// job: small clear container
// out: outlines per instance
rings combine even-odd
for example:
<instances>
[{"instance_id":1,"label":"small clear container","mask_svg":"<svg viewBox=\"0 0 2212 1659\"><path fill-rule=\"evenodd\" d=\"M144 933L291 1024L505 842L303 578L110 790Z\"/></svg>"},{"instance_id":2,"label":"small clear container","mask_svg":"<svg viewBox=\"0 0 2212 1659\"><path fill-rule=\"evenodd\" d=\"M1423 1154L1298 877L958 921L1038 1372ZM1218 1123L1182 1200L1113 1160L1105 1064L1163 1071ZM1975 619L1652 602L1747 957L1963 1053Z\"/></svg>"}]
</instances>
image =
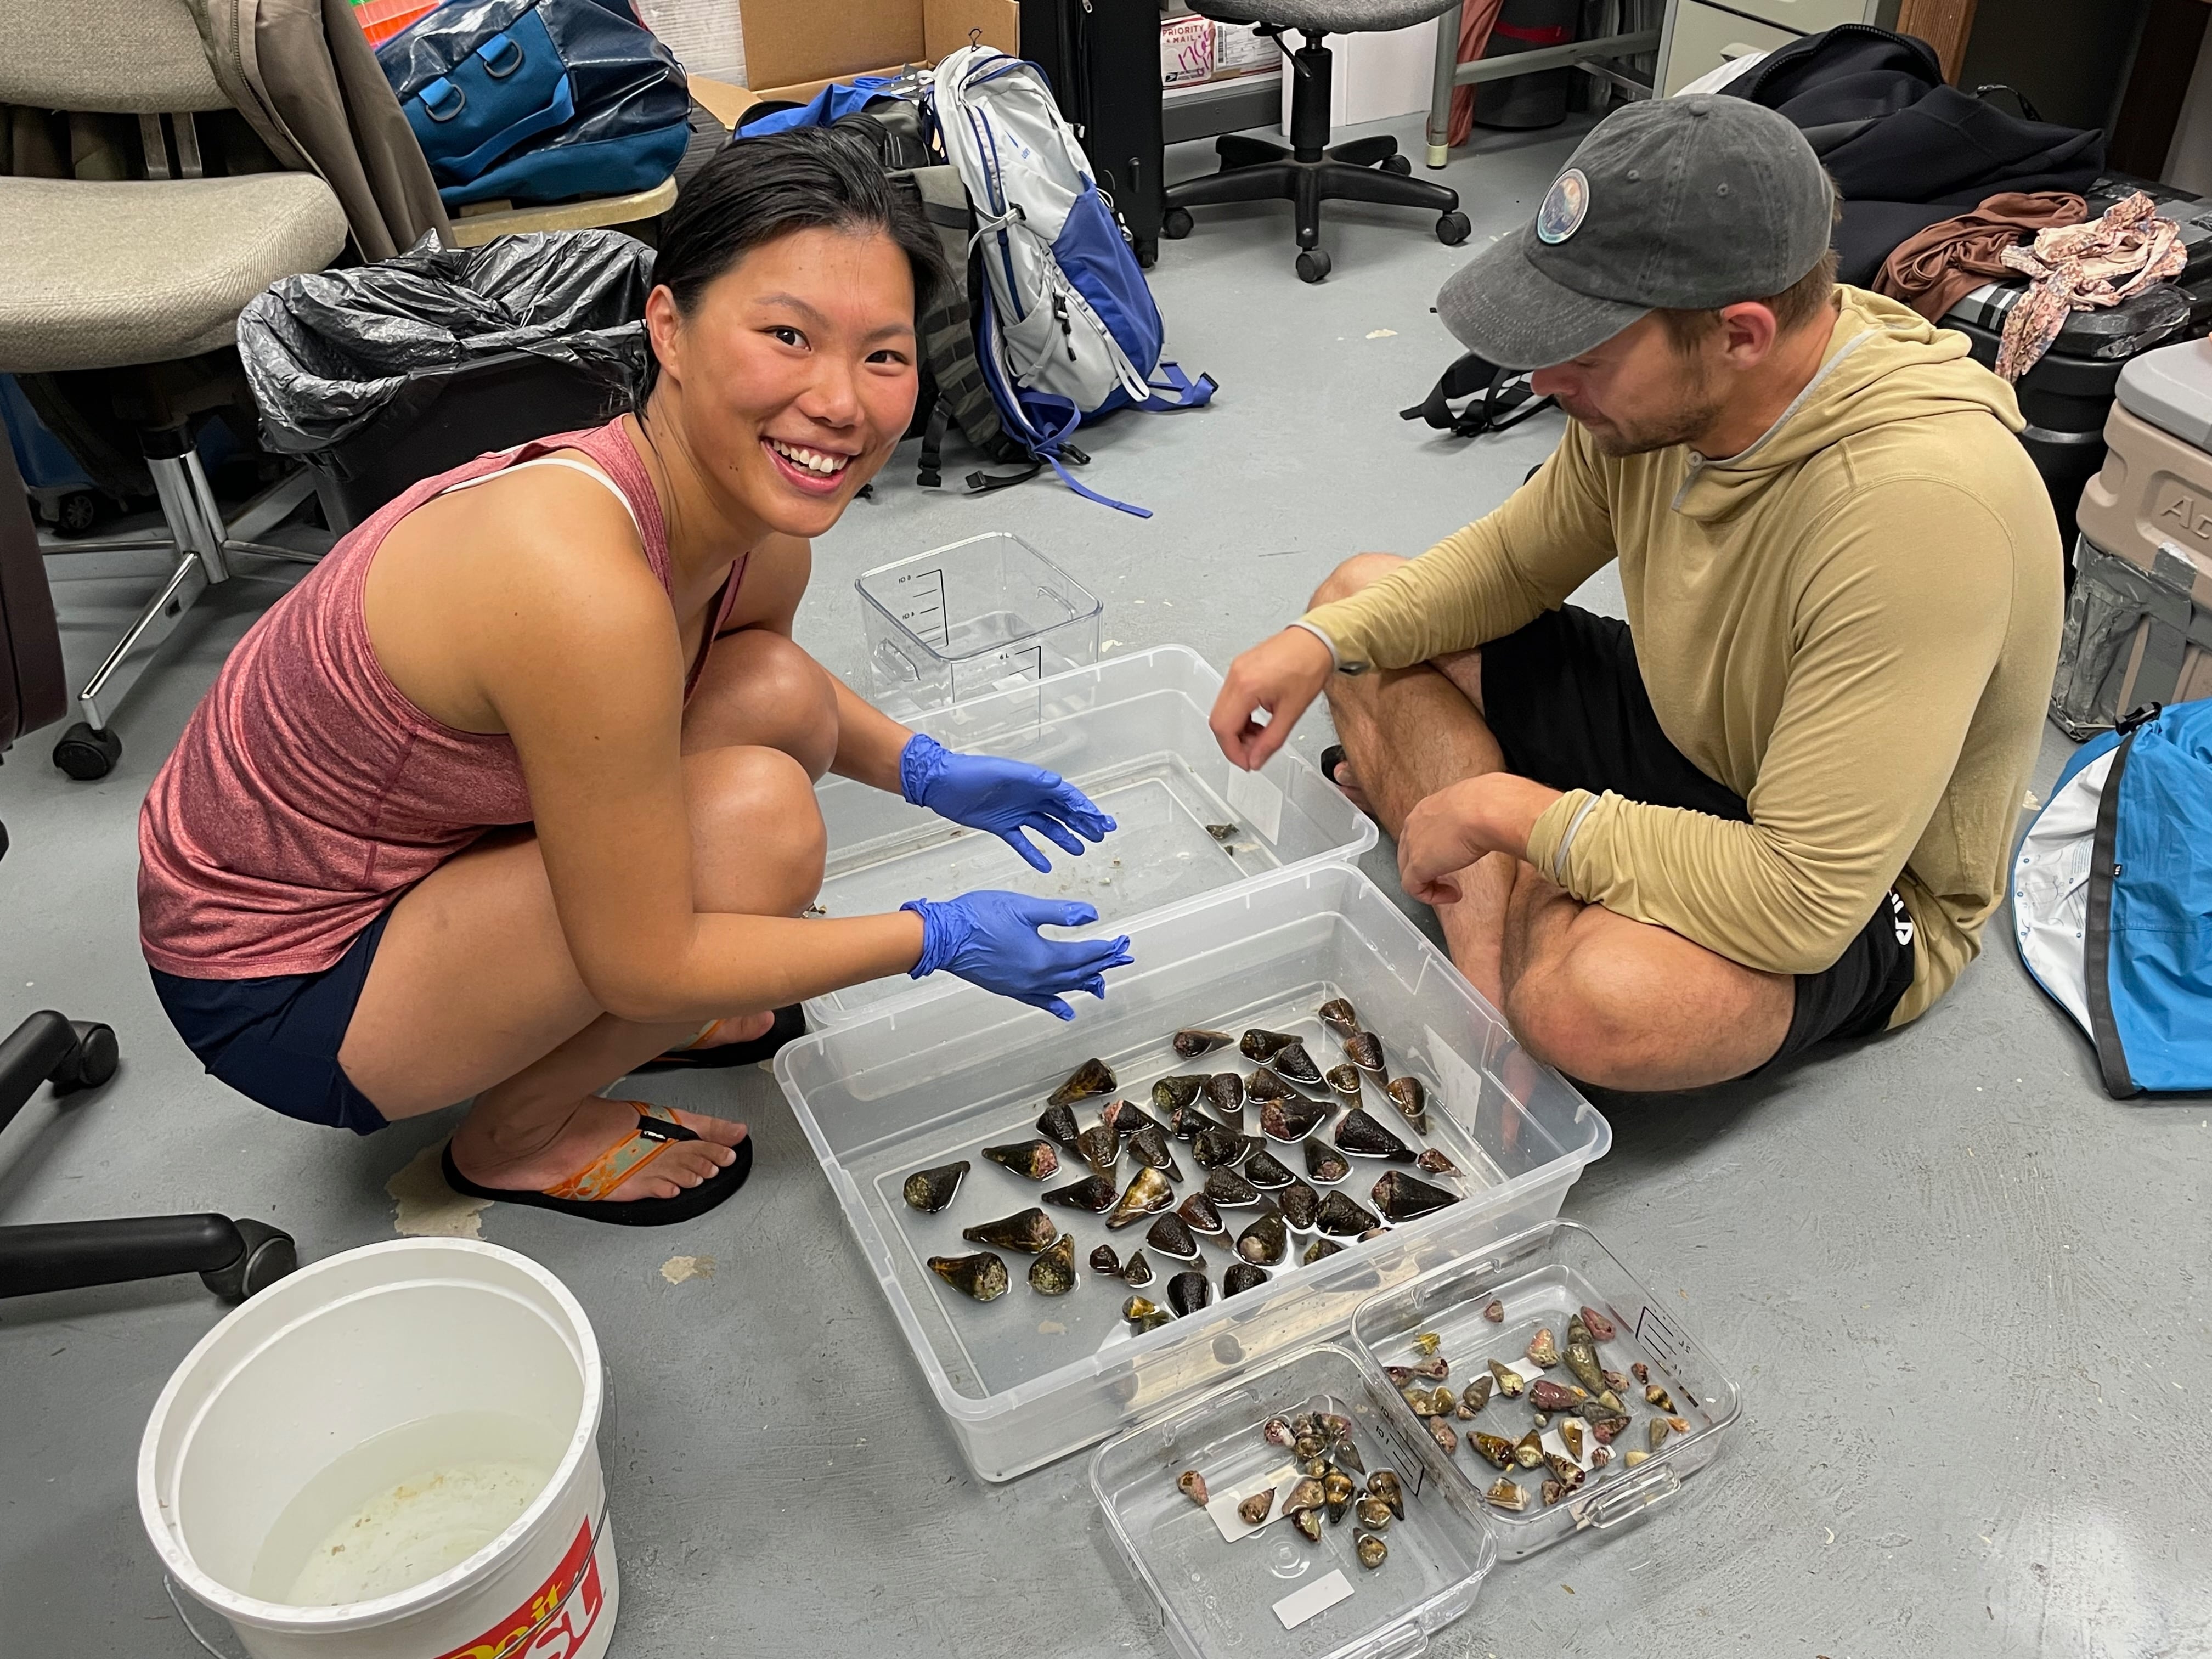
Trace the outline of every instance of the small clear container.
<instances>
[{"instance_id":1,"label":"small clear container","mask_svg":"<svg viewBox=\"0 0 2212 1659\"><path fill-rule=\"evenodd\" d=\"M1504 1559L1518 1559L1584 1529L1606 1530L1636 1518L1678 1493L1686 1477L1708 1464L1741 1410L1737 1389L1712 1358L1586 1228L1556 1220L1489 1251L1444 1266L1374 1297L1353 1315L1351 1346L1376 1367L1415 1364L1414 1336L1433 1332L1453 1368L1449 1385L1462 1389L1496 1358L1532 1382L1540 1376L1571 1387L1576 1380L1564 1364L1540 1370L1524 1357L1539 1328L1549 1328L1564 1354L1568 1318L1586 1306L1611 1321L1616 1334L1594 1342L1601 1367L1628 1376L1632 1388L1620 1397L1632 1421L1611 1444L1612 1462L1586 1475L1581 1487L1549 1507L1540 1501L1544 1469L1499 1471L1465 1445L1451 1467L1480 1493L1506 1472L1528 1493L1528 1507L1518 1513L1485 1504ZM1528 1392L1511 1399L1497 1390L1474 1420L1452 1422L1463 1442L1474 1429L1518 1441L1534 1425ZM1689 1425L1651 1448L1649 1423L1669 1416ZM1647 1385L1664 1389L1674 1410L1646 1401ZM1407 1425L1418 1421L1401 1397L1391 1402ZM1503 1321L1492 1322L1485 1311L1493 1301L1502 1304ZM1630 1450L1649 1454L1636 1468L1626 1465ZM1632 1372L1635 1362L1647 1366L1649 1384Z\"/></svg>"},{"instance_id":2,"label":"small clear container","mask_svg":"<svg viewBox=\"0 0 2212 1659\"><path fill-rule=\"evenodd\" d=\"M1099 599L1017 535L994 531L865 572L855 583L862 609L870 700L896 716L929 710L1086 665L1097 660L1102 608Z\"/></svg>"},{"instance_id":3,"label":"small clear container","mask_svg":"<svg viewBox=\"0 0 2212 1659\"><path fill-rule=\"evenodd\" d=\"M964 829L888 793L847 779L826 778L817 790L829 837L820 910L835 917L889 912L916 896L941 900L980 889L1005 889L1093 904L1102 929L1284 869L1356 857L1376 842L1376 826L1302 757L1284 751L1252 774L1228 763L1206 723L1222 676L1188 647L1161 646L960 703L913 722L949 747L1024 760L1056 772L1086 792L1120 829L1077 858L1043 845L1053 868L1038 873L995 836ZM843 988L806 1004L810 1023L819 1028L931 993L901 975Z\"/></svg>"},{"instance_id":4,"label":"small clear container","mask_svg":"<svg viewBox=\"0 0 2212 1659\"><path fill-rule=\"evenodd\" d=\"M1425 1638L1466 1613L1496 1558L1496 1544L1464 1482L1453 1477L1437 1443L1392 1409L1392 1392L1342 1346L1322 1343L1290 1356L1163 1420L1147 1424L1102 1448L1091 1462L1091 1485L1121 1552L1161 1607L1164 1626L1176 1652L1190 1659L1233 1653L1255 1659L1333 1659L1418 1652ZM1269 1418L1328 1412L1346 1417L1369 1474L1388 1468L1400 1476L1406 1513L1380 1533L1389 1552L1379 1568L1363 1568L1354 1553L1358 1526L1349 1513L1310 1542L1279 1513L1257 1531L1230 1541L1228 1528L1177 1488L1181 1471L1200 1471L1218 1508L1273 1486L1279 1511L1284 1483L1297 1480L1291 1451L1267 1443L1261 1429ZM1331 1603L1301 1620L1302 1601Z\"/></svg>"},{"instance_id":5,"label":"small clear container","mask_svg":"<svg viewBox=\"0 0 2212 1659\"><path fill-rule=\"evenodd\" d=\"M1602 1115L1558 1073L1532 1060L1450 962L1356 868L1327 863L1264 877L1127 924L1136 963L1111 975L1103 1003L1079 995L1072 1024L959 982L787 1045L773 1069L964 1456L983 1480L1011 1479L1200 1395L1237 1371L1346 1329L1356 1305L1374 1293L1553 1218L1583 1166L1605 1154L1612 1134ZM1253 1025L1299 1036L1324 1064L1338 1053L1316 1010L1334 996L1351 999L1383 1042L1391 1075L1419 1078L1429 1091L1425 1145L1445 1152L1459 1174L1426 1176L1461 1200L1304 1264L1312 1231L1293 1229L1291 1252L1266 1284L1139 1334L1121 1316L1129 1288L1087 1267L1094 1247L1142 1248L1151 1218L1117 1231L1087 1210L1041 1206L1076 1240L1077 1283L1067 1295L1042 1297L1024 1281L1031 1258L1002 1250L1013 1284L1003 1297L977 1304L928 1269L929 1257L975 1252L962 1231L1040 1204L1042 1193L1089 1174L1072 1155L1042 1183L984 1159L982 1148L1034 1139L1046 1096L1089 1057L1103 1059L1116 1074L1118 1095L1152 1110L1152 1084L1164 1074L1252 1069L1234 1048L1183 1061L1169 1043L1176 1029L1197 1024L1236 1033ZM907 1176L964 1158L971 1167L946 1208L922 1214L902 1201ZM1337 1188L1370 1208L1381 1162L1355 1158ZM1204 1182L1188 1143L1176 1142L1181 1196ZM1206 1243L1203 1260L1217 1288L1231 1256L1224 1244ZM1162 1303L1177 1263L1158 1260L1147 1297ZM1255 1207L1224 1212L1237 1231L1261 1212ZM1083 1122L1096 1122L1103 1096L1077 1108ZM1297 1150L1271 1149L1306 1179ZM1367 1109L1395 1117L1370 1089ZM1134 1172L1124 1157L1116 1185Z\"/></svg>"},{"instance_id":6,"label":"small clear container","mask_svg":"<svg viewBox=\"0 0 2212 1659\"><path fill-rule=\"evenodd\" d=\"M1713 1360L1584 1228L1556 1220L1456 1258L1364 1299L1343 1331L1273 1359L1195 1400L1161 1412L1098 1449L1091 1463L1091 1485L1118 1549L1160 1607L1164 1630L1182 1659L1395 1659L1419 1653L1443 1627L1469 1610L1491 1570L1583 1533L1601 1533L1650 1515L1713 1457L1738 1412L1737 1391ZM1413 1361L1415 1335L1433 1331L1451 1369L1441 1385L1460 1391L1492 1358L1518 1359L1540 1326L1563 1338L1567 1316L1587 1304L1613 1322L1615 1337L1597 1343L1601 1365L1622 1371L1640 1360L1690 1426L1630 1471L1625 1452L1647 1449L1644 1423L1661 1411L1636 1394L1630 1431L1613 1442L1613 1460L1554 1506L1542 1504L1540 1472L1511 1471L1529 1494L1525 1511L1499 1510L1483 1495L1502 1474L1474 1449L1467 1434L1477 1427L1517 1441L1534 1424L1528 1399L1493 1396L1473 1422L1448 1418L1461 1448L1446 1455L1382 1369ZM1247 1535L1228 1522L1238 1498L1292 1478L1291 1454L1267 1443L1261 1428L1271 1418L1327 1410L1352 1419L1352 1437L1370 1474L1386 1464L1401 1477L1406 1512L1382 1533L1389 1553L1372 1571L1357 1565L1355 1516L1330 1524L1310 1543L1279 1519ZM1199 1510L1176 1484L1186 1468L1204 1477L1215 1511ZM1571 1381L1563 1364L1541 1370L1524 1362L1522 1374ZM1494 1299L1505 1317L1492 1322L1483 1311Z\"/></svg>"}]
</instances>

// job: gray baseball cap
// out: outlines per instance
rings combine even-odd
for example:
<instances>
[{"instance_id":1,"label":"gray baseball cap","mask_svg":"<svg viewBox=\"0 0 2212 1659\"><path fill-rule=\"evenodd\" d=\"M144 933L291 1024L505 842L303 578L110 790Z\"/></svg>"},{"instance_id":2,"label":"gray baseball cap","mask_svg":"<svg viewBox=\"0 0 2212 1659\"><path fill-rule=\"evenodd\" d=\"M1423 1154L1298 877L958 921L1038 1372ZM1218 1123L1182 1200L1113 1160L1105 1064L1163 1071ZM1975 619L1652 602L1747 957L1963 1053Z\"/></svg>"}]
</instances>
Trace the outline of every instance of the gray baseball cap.
<instances>
[{"instance_id":1,"label":"gray baseball cap","mask_svg":"<svg viewBox=\"0 0 2212 1659\"><path fill-rule=\"evenodd\" d=\"M1728 95L1695 95L1633 103L1611 113L1588 134L1550 188L1532 223L1502 238L1453 275L1437 296L1438 316L1466 347L1500 367L1526 370L1559 363L1592 349L1654 308L1711 309L1783 291L1811 270L1829 246L1833 216L1832 185L1810 146L1797 127L1775 111Z\"/></svg>"}]
</instances>

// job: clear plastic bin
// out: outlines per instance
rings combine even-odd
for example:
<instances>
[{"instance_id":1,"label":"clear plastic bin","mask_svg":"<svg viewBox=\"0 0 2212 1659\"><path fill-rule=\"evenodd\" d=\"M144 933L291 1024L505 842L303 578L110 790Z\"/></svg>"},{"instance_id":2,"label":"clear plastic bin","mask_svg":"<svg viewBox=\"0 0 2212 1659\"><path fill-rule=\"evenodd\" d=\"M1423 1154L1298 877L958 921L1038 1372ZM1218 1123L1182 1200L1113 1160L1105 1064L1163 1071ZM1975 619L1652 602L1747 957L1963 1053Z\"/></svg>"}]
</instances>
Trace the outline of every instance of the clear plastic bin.
<instances>
[{"instance_id":1,"label":"clear plastic bin","mask_svg":"<svg viewBox=\"0 0 2212 1659\"><path fill-rule=\"evenodd\" d=\"M1308 1348L1182 1411L1102 1447L1091 1465L1091 1486L1120 1550L1162 1607L1164 1626L1176 1652L1190 1659L1235 1653L1257 1659L1305 1659L1419 1651L1419 1641L1466 1613L1497 1557L1496 1542L1480 1514L1480 1500L1449 1473L1443 1452L1424 1431L1407 1431L1389 1396L1344 1347L1325 1344ZM1273 1486L1279 1494L1292 1454L1265 1441L1261 1426L1272 1417L1327 1412L1347 1417L1369 1473L1388 1468L1400 1476L1407 1513L1382 1533L1389 1553L1379 1568L1366 1570L1355 1559L1355 1519L1348 1515L1310 1543L1280 1516L1235 1542L1175 1484L1182 1469L1198 1469L1214 1498L1249 1497ZM1352 1592L1315 1616L1296 1623L1295 1595L1323 1594L1333 1573Z\"/></svg>"},{"instance_id":2,"label":"clear plastic bin","mask_svg":"<svg viewBox=\"0 0 2212 1659\"><path fill-rule=\"evenodd\" d=\"M1096 597L1015 534L988 532L866 572L854 583L861 601L871 702L901 717L1086 665L1097 660L1102 605Z\"/></svg>"},{"instance_id":3,"label":"clear plastic bin","mask_svg":"<svg viewBox=\"0 0 2212 1659\"><path fill-rule=\"evenodd\" d=\"M1000 888L1093 903L1104 927L1279 870L1322 860L1352 859L1376 843L1376 827L1301 757L1282 752L1257 773L1242 773L1224 758L1206 723L1222 677L1188 647L1169 646L1115 658L1047 681L961 703L915 723L948 746L1019 758L1056 771L1086 791L1121 827L1078 859L1047 846L1054 869L1041 875L994 836L965 830L889 793L846 779L825 778L817 793L828 830L828 860L819 904L831 916L885 913L917 896L944 900L975 889ZM898 976L854 986L809 1002L806 1013L816 1026L838 1024L884 1006L929 994L931 988Z\"/></svg>"},{"instance_id":4,"label":"clear plastic bin","mask_svg":"<svg viewBox=\"0 0 2212 1659\"><path fill-rule=\"evenodd\" d=\"M1621 1397L1633 1420L1613 1443L1613 1462L1587 1475L1581 1489L1547 1508L1540 1498L1542 1470L1511 1472L1528 1492L1528 1507L1518 1514L1485 1504L1503 1559L1517 1559L1587 1528L1607 1529L1636 1517L1678 1492L1685 1477L1712 1461L1718 1436L1735 1421L1741 1407L1735 1386L1666 1310L1584 1227L1557 1221L1483 1255L1438 1269L1368 1301L1353 1317L1351 1345L1377 1365L1411 1364L1414 1334L1433 1331L1461 1388L1493 1357L1526 1376L1570 1384L1575 1380L1563 1365L1540 1370L1522 1359L1539 1328L1548 1328L1564 1352L1567 1319L1584 1305L1613 1321L1617 1335L1595 1343L1601 1367L1630 1375L1634 1391ZM1453 1422L1462 1440L1473 1428L1517 1440L1534 1425L1528 1395L1511 1400L1497 1392L1472 1422ZM1501 1472L1464 1448L1452 1468L1486 1490ZM1648 1440L1650 1419L1671 1415L1690 1425L1653 1451ZM1630 1368L1639 1361L1674 1406L1672 1413L1649 1401ZM1494 1300L1503 1303L1503 1322L1489 1322L1483 1311ZM1635 1470L1626 1467L1625 1454L1631 1450L1650 1454ZM1392 1402L1406 1425L1417 1421L1401 1398Z\"/></svg>"},{"instance_id":5,"label":"clear plastic bin","mask_svg":"<svg viewBox=\"0 0 2212 1659\"><path fill-rule=\"evenodd\" d=\"M1717 1453L1718 1437L1738 1416L1737 1390L1712 1360L1586 1229L1555 1220L1376 1294L1355 1310L1348 1334L1295 1351L1195 1401L1162 1413L1097 1449L1090 1480L1118 1549L1158 1603L1170 1642L1183 1658L1383 1659L1419 1653L1441 1629L1469 1610L1492 1568L1583 1533L1601 1533L1649 1515ZM1613 1461L1586 1477L1579 1492L1547 1508L1540 1497L1540 1472L1512 1472L1528 1493L1528 1509L1516 1514L1490 1504L1483 1495L1500 1474L1467 1440L1473 1428L1517 1440L1534 1422L1528 1397L1493 1397L1472 1422L1450 1419L1461 1449L1445 1455L1382 1369L1413 1361L1414 1335L1435 1331L1452 1369L1442 1385L1460 1389L1494 1357L1510 1364L1540 1325L1563 1336L1567 1315L1586 1304L1613 1319L1618 1335L1598 1345L1601 1364L1625 1371L1639 1359L1692 1426L1629 1470L1626 1451L1646 1449L1644 1421L1660 1410L1636 1395L1630 1429L1613 1443ZM1279 1520L1234 1540L1176 1488L1180 1473L1195 1468L1218 1504L1274 1485L1291 1455L1266 1443L1261 1427L1271 1417L1323 1410L1346 1415L1368 1472L1388 1466L1401 1477L1407 1512L1382 1534L1389 1553L1371 1571L1357 1565L1355 1517L1325 1525L1320 1540L1310 1543ZM1340 1574L1351 1594L1292 1627L1277 1609L1301 1592L1322 1600L1330 1574ZM1571 1382L1563 1364L1540 1371L1523 1360L1522 1374ZM1483 1316L1493 1298L1504 1304L1502 1323Z\"/></svg>"},{"instance_id":6,"label":"clear plastic bin","mask_svg":"<svg viewBox=\"0 0 2212 1659\"><path fill-rule=\"evenodd\" d=\"M965 1457L984 1480L1010 1479L1198 1395L1239 1370L1346 1328L1355 1305L1375 1292L1555 1217L1569 1186L1611 1143L1605 1118L1559 1074L1527 1057L1487 1004L1382 892L1351 866L1326 864L1267 876L1128 924L1137 963L1112 975L1103 1004L1081 998L1072 1025L962 984L787 1046L774 1069ZM1046 1095L1088 1056L1113 1066L1121 1095L1149 1109L1152 1081L1170 1073L1250 1069L1232 1048L1191 1062L1177 1059L1167 1039L1180 1026L1263 1027L1303 1036L1316 1058L1336 1055L1315 1013L1332 996L1349 997L1384 1042L1392 1074L1419 1077L1430 1091L1428 1145L1442 1149L1462 1174L1426 1177L1460 1193L1460 1201L1306 1266L1295 1265L1311 1234L1294 1233L1291 1255L1263 1285L1138 1336L1119 1312L1130 1287L1088 1272L1091 1249L1109 1242L1124 1256L1144 1242L1146 1225L1109 1232L1100 1215L1047 1209L1076 1238L1079 1281L1069 1295L1046 1299L1022 1282L1030 1258L1004 1251L1014 1282L1006 1297L979 1305L927 1268L927 1256L972 1252L962 1229L1037 1204L1040 1191L1087 1174L1072 1160L1041 1186L981 1158L982 1146L1032 1139ZM908 1175L964 1158L973 1165L951 1206L933 1216L908 1208L901 1195ZM1357 1158L1341 1187L1364 1205L1382 1165ZM1188 1194L1201 1178L1188 1144L1177 1142ZM1230 1255L1209 1243L1205 1263L1216 1283ZM1167 1271L1146 1293L1164 1301ZM1303 1176L1299 1154L1275 1148ZM1256 1212L1228 1212L1237 1228Z\"/></svg>"}]
</instances>

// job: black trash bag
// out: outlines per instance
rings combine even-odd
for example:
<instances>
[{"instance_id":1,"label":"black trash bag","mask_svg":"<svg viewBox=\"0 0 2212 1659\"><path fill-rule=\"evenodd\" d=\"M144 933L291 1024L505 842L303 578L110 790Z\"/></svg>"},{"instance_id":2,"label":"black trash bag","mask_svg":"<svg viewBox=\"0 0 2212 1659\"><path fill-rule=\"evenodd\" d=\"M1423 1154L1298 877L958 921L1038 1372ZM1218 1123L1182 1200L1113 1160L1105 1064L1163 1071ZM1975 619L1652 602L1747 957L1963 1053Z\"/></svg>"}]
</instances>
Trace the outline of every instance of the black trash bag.
<instances>
[{"instance_id":1,"label":"black trash bag","mask_svg":"<svg viewBox=\"0 0 2212 1659\"><path fill-rule=\"evenodd\" d=\"M284 277L250 301L239 319L237 343L270 449L307 456L331 450L382 416L404 422L441 397L454 366L516 351L566 364L604 384L611 399L627 398L641 388L647 354L642 315L652 283L653 250L618 231L592 229L504 235L477 249L442 249L430 235L402 254L368 266Z\"/></svg>"}]
</instances>

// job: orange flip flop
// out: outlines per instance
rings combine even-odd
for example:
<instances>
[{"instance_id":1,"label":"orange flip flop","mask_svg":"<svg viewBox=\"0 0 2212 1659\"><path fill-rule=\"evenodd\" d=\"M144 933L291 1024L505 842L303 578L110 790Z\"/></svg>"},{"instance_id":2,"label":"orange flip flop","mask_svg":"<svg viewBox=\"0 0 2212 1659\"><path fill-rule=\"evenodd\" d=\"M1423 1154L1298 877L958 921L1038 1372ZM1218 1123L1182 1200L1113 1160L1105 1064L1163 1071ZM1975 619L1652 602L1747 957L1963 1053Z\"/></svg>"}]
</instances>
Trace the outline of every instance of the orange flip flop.
<instances>
[{"instance_id":1,"label":"orange flip flop","mask_svg":"<svg viewBox=\"0 0 2212 1659\"><path fill-rule=\"evenodd\" d=\"M636 1131L605 1152L580 1172L543 1190L490 1188L472 1182L458 1171L448 1144L441 1152L441 1171L447 1184L458 1193L489 1200L538 1207L615 1224L631 1225L671 1224L694 1218L722 1203L745 1182L752 1166L752 1145L749 1135L734 1147L735 1161L672 1198L615 1201L604 1197L677 1142L700 1139L701 1136L678 1121L672 1109L650 1103L630 1101L641 1117Z\"/></svg>"}]
</instances>

